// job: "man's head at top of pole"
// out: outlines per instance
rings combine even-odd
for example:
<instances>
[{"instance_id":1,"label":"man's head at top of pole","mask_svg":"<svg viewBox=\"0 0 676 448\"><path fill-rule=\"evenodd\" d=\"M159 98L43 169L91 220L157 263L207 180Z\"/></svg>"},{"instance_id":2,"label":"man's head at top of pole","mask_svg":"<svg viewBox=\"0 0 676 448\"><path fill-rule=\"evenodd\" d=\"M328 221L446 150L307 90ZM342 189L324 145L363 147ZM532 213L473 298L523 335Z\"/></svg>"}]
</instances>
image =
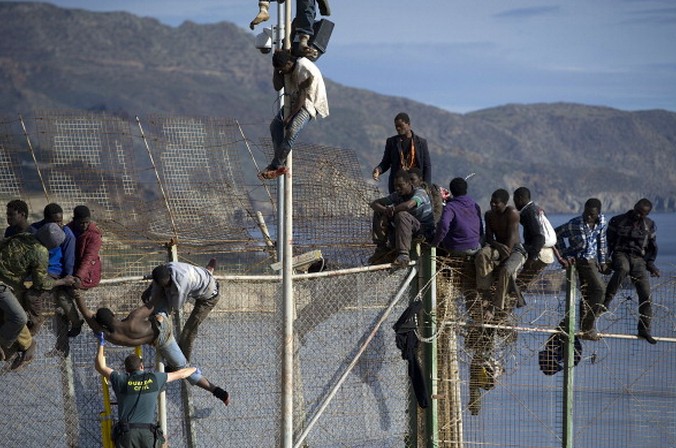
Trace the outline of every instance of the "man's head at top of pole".
<instances>
[{"instance_id":1,"label":"man's head at top of pole","mask_svg":"<svg viewBox=\"0 0 676 448\"><path fill-rule=\"evenodd\" d=\"M297 58L293 56L290 50L279 49L274 52L272 59L272 63L274 68L281 74L287 74L291 72L295 64Z\"/></svg>"}]
</instances>

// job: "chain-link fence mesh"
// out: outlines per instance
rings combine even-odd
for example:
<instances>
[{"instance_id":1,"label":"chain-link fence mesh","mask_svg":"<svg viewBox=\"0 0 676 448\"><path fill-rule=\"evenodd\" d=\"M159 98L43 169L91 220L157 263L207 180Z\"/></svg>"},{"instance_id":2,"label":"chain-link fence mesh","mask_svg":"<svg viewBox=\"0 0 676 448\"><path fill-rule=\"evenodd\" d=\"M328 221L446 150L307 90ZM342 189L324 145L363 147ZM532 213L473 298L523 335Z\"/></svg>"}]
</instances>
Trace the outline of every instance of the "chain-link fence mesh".
<instances>
[{"instance_id":1,"label":"chain-link fence mesh","mask_svg":"<svg viewBox=\"0 0 676 448\"><path fill-rule=\"evenodd\" d=\"M566 308L565 271L554 268L544 271L525 296L527 306L515 309L511 315L500 320L483 318L472 306L477 293L472 288L472 261L457 259L440 259L438 324L443 329L437 337L439 362L439 446L450 447L498 446L523 447L562 447L564 437L564 375L562 371L548 375L542 371L540 354L564 317ZM580 361L573 370L573 420L572 447L657 447L676 446L676 412L672 406L676 397L676 385L671 368L676 365L674 299L676 291L676 280L672 266L664 276L652 280L653 334L666 339L653 346L635 337L638 320L638 299L630 281L619 291L608 312L597 319L597 328L604 337L599 341L581 341ZM576 307L579 308L580 290L576 291ZM490 327L496 323L503 324L509 328Z\"/></svg>"},{"instance_id":2,"label":"chain-link fence mesh","mask_svg":"<svg viewBox=\"0 0 676 448\"><path fill-rule=\"evenodd\" d=\"M203 389L174 383L168 385L168 434L172 447L264 447L280 445L281 411L282 290L280 280L259 274L274 274L269 265L276 260L276 184L250 181L272 153L269 142L251 143L237 121L207 117L156 116L133 120L89 113L44 112L24 121L10 117L0 121L0 201L22 198L30 205L32 222L40 219L43 205L55 201L64 208L66 221L75 205L86 204L104 233L103 260L104 284L85 293L90 308L108 306L122 317L139 304L139 295L147 283L140 278L168 258L165 246L172 239L180 260L203 266L210 257L218 258L222 299L200 328L192 356L208 379L232 393L232 404L227 408ZM415 293L411 287L377 330L375 326L404 282L405 272L337 270L362 265L370 253L370 202L378 193L362 179L353 151L301 144L294 151L294 255L321 249L324 272L295 280L294 383L296 436L321 409L328 396L334 396L306 437L307 447L399 447L412 445L410 396L406 362L395 344L392 325ZM511 329L490 328L468 309L460 281L469 267L439 262L437 322L440 332L426 343L437 343L436 402L440 446L557 447L563 444L563 374L544 376L538 367L538 355L565 311L561 272L547 270L526 296L528 306L515 310ZM583 344L582 359L575 369L574 446L615 447L676 447L674 366L676 358L672 343L666 341L653 345L617 336ZM87 330L70 341L68 357L52 350L64 340L53 305L47 311L49 318L39 335L36 359L20 371L10 371L7 362L0 373L2 446L100 447L101 380L93 368L95 340ZM600 332L634 335L638 311L632 288L622 290L598 324ZM675 279L669 274L653 282L654 332L657 336L673 336ZM108 348L108 363L119 369L130 348ZM345 373L366 339L371 342L346 377ZM261 212L273 242L267 244L256 212ZM152 360L155 350L144 346L144 356ZM418 446L425 446L424 430L417 435Z\"/></svg>"}]
</instances>

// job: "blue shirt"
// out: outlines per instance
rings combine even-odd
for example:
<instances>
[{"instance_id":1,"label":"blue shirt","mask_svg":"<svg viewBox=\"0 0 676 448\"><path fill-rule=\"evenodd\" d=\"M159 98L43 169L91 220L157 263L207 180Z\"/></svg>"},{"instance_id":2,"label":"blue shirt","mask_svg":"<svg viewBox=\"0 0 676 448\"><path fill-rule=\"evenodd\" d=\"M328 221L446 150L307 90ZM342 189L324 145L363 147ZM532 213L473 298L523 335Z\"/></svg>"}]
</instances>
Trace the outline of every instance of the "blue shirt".
<instances>
[{"instance_id":1,"label":"blue shirt","mask_svg":"<svg viewBox=\"0 0 676 448\"><path fill-rule=\"evenodd\" d=\"M604 215L600 214L598 220L597 225L592 229L585 221L584 216L579 216L560 226L555 229L557 237L557 247L562 257L567 258L583 258L589 260L597 259L602 264L607 262L608 247L606 237L606 229L607 225Z\"/></svg>"},{"instance_id":2,"label":"blue shirt","mask_svg":"<svg viewBox=\"0 0 676 448\"><path fill-rule=\"evenodd\" d=\"M73 275L75 262L75 252L76 238L72 231L67 225L61 228L65 234L65 240L61 245L49 250L49 260L48 273L56 278L61 278L67 275ZM31 225L31 232L34 233L46 223L44 219Z\"/></svg>"}]
</instances>

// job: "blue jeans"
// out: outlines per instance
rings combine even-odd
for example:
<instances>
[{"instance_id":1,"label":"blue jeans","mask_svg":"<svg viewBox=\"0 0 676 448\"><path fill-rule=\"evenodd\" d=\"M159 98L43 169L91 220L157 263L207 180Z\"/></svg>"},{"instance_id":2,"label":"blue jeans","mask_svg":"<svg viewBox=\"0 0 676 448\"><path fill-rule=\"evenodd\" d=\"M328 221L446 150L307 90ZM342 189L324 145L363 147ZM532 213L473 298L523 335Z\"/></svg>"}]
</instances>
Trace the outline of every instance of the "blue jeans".
<instances>
[{"instance_id":1,"label":"blue jeans","mask_svg":"<svg viewBox=\"0 0 676 448\"><path fill-rule=\"evenodd\" d=\"M188 366L188 362L175 339L172 332L172 323L170 318L163 314L157 314L150 319L153 324L159 330L159 334L154 344L157 351L169 366L178 370ZM187 378L190 385L195 385L203 376L197 371Z\"/></svg>"},{"instance_id":2,"label":"blue jeans","mask_svg":"<svg viewBox=\"0 0 676 448\"><path fill-rule=\"evenodd\" d=\"M296 0L296 15L294 21L296 32L310 36L314 36L314 27L313 29L316 13L316 0Z\"/></svg>"},{"instance_id":3,"label":"blue jeans","mask_svg":"<svg viewBox=\"0 0 676 448\"><path fill-rule=\"evenodd\" d=\"M285 165L286 159L295 141L299 134L311 118L310 114L303 108L294 116L288 126L284 127L283 107L271 122L270 127L270 131L274 149L274 157L269 167L271 169L276 169Z\"/></svg>"},{"instance_id":4,"label":"blue jeans","mask_svg":"<svg viewBox=\"0 0 676 448\"><path fill-rule=\"evenodd\" d=\"M0 312L4 320L0 328L0 343L8 348L15 342L21 331L27 322L27 317L26 313L10 287L0 281Z\"/></svg>"}]
</instances>

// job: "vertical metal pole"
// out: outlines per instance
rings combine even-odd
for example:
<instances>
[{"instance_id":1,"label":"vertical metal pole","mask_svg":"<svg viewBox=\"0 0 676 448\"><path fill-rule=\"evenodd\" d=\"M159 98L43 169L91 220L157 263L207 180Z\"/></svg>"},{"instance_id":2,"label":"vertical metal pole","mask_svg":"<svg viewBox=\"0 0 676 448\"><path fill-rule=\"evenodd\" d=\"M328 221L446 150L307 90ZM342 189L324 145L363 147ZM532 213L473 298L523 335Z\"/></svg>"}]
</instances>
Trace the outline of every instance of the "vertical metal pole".
<instances>
[{"instance_id":1,"label":"vertical metal pole","mask_svg":"<svg viewBox=\"0 0 676 448\"><path fill-rule=\"evenodd\" d=\"M562 448L573 448L573 414L574 392L574 352L576 311L575 300L576 302L575 267L571 265L567 268L566 275L566 309L564 323L564 330L567 336L565 340L564 361L564 370L563 425L563 435Z\"/></svg>"},{"instance_id":2,"label":"vertical metal pole","mask_svg":"<svg viewBox=\"0 0 676 448\"><path fill-rule=\"evenodd\" d=\"M437 339L433 338L431 342L425 344L425 355L426 375L429 387L428 390L431 396L430 404L425 411L425 423L426 441L425 446L430 448L439 446L438 421L438 402L437 398L438 390ZM420 260L423 264L421 271L423 273L420 287L427 288L424 297L424 306L426 313L425 337L430 337L436 333L437 326L436 323L437 298L436 277L436 247L431 247L423 250Z\"/></svg>"},{"instance_id":3,"label":"vertical metal pole","mask_svg":"<svg viewBox=\"0 0 676 448\"><path fill-rule=\"evenodd\" d=\"M19 114L18 117L28 146L41 184L45 198L48 203L51 202L46 185L43 178L41 170L36 158L34 149L23 118L21 114Z\"/></svg>"},{"instance_id":4,"label":"vertical metal pole","mask_svg":"<svg viewBox=\"0 0 676 448\"><path fill-rule=\"evenodd\" d=\"M284 238L283 234L284 230L285 205L284 200L285 185L284 176L277 178L277 261L283 263L285 249L283 244ZM278 18L277 25L273 33L273 37L275 49L280 49L285 48L287 29L285 26L286 22L286 4L280 4L278 1L277 6ZM279 92L278 99L279 103L284 109L284 117L289 112L290 106L285 99L285 88L283 87ZM279 273L283 275L283 270Z\"/></svg>"},{"instance_id":5,"label":"vertical metal pole","mask_svg":"<svg viewBox=\"0 0 676 448\"><path fill-rule=\"evenodd\" d=\"M293 228L292 211L292 151L287 157L286 165L290 171L283 177L284 191L283 210L284 220L279 222L280 227L283 222L282 266L284 306L284 326L282 380L283 448L293 448L293 431L294 427L293 414L293 389L294 379L293 370L294 350L293 325L294 311L292 273L292 232ZM290 45L291 1L287 0L284 4L284 48L288 50ZM284 99L284 117L288 116L291 107L289 100ZM280 8L280 21L282 16Z\"/></svg>"}]
</instances>

